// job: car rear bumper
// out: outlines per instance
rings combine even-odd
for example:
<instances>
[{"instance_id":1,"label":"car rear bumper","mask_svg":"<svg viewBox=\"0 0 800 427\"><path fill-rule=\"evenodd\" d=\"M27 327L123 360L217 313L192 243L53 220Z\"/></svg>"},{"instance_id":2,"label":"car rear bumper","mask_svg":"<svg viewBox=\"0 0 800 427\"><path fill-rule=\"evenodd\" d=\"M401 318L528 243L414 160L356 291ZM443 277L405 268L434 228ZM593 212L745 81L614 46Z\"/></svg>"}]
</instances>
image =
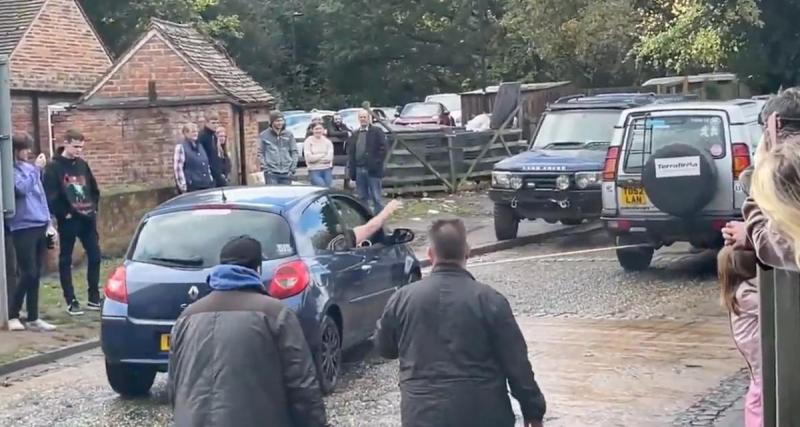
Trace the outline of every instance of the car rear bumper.
<instances>
[{"instance_id":1,"label":"car rear bumper","mask_svg":"<svg viewBox=\"0 0 800 427\"><path fill-rule=\"evenodd\" d=\"M513 207L518 216L528 219L533 219L537 218L553 220L570 219L592 219L600 217L602 202L600 189L563 191L531 190L513 190L491 189L488 196L497 204L508 205Z\"/></svg>"},{"instance_id":2,"label":"car rear bumper","mask_svg":"<svg viewBox=\"0 0 800 427\"><path fill-rule=\"evenodd\" d=\"M101 347L107 361L113 363L121 363L151 365L155 365L161 370L166 370L168 363L169 351L161 351L161 336L170 334L173 322L162 322L158 324L151 323L147 324L135 323L128 318L116 317L101 317Z\"/></svg>"},{"instance_id":3,"label":"car rear bumper","mask_svg":"<svg viewBox=\"0 0 800 427\"><path fill-rule=\"evenodd\" d=\"M723 241L721 234L721 230L728 221L742 221L741 213L732 212L726 215L704 216L688 218L666 217L640 218L626 217L617 217L605 215L601 218L605 228L613 237L623 236L629 241L651 242L656 246L669 245L675 242L689 242L698 247L718 247L722 245Z\"/></svg>"}]
</instances>

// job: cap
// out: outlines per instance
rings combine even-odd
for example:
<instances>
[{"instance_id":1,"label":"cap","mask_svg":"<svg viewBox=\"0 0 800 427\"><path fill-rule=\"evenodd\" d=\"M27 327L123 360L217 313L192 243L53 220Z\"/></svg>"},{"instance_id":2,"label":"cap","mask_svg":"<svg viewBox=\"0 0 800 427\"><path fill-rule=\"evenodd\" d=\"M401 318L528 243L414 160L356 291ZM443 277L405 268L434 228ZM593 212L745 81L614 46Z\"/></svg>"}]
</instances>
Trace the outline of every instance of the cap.
<instances>
[{"instance_id":1,"label":"cap","mask_svg":"<svg viewBox=\"0 0 800 427\"><path fill-rule=\"evenodd\" d=\"M256 269L261 265L262 259L262 249L259 241L249 236L239 236L225 244L220 253L220 263L223 264L244 266L252 269Z\"/></svg>"}]
</instances>

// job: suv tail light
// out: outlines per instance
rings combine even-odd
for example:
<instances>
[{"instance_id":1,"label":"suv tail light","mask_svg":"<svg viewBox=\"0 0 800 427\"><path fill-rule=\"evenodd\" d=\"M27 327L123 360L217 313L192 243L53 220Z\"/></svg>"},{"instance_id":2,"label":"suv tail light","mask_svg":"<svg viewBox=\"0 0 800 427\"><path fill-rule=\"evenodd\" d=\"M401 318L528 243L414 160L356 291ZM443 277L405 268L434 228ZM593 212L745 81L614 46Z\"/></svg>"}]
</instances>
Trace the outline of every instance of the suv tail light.
<instances>
[{"instance_id":1,"label":"suv tail light","mask_svg":"<svg viewBox=\"0 0 800 427\"><path fill-rule=\"evenodd\" d=\"M734 179L738 179L741 173L751 165L751 161L749 149L748 145L743 143L732 143L733 164L732 170Z\"/></svg>"},{"instance_id":2,"label":"suv tail light","mask_svg":"<svg viewBox=\"0 0 800 427\"><path fill-rule=\"evenodd\" d=\"M603 173L603 181L607 182L615 180L619 157L620 151L619 147L608 147L607 153L604 164Z\"/></svg>"},{"instance_id":3,"label":"suv tail light","mask_svg":"<svg viewBox=\"0 0 800 427\"><path fill-rule=\"evenodd\" d=\"M104 293L107 299L127 304L128 302L128 297L126 281L126 270L124 266L119 266L110 276L104 288Z\"/></svg>"},{"instance_id":4,"label":"suv tail light","mask_svg":"<svg viewBox=\"0 0 800 427\"><path fill-rule=\"evenodd\" d=\"M269 285L268 292L270 296L279 299L284 299L298 294L307 288L309 281L309 273L305 264L301 261L297 260L282 265L277 268Z\"/></svg>"}]
</instances>

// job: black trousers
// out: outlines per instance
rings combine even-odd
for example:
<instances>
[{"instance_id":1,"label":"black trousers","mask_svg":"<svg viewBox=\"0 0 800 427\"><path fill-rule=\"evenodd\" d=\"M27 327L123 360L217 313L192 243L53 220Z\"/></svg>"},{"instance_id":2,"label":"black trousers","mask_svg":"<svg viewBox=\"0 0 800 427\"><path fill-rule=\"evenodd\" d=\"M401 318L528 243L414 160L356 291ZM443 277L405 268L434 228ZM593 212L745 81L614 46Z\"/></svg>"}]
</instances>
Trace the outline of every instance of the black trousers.
<instances>
[{"instance_id":1,"label":"black trousers","mask_svg":"<svg viewBox=\"0 0 800 427\"><path fill-rule=\"evenodd\" d=\"M68 304L76 299L72 278L72 257L76 240L80 241L86 253L87 263L88 301L93 302L99 302L99 277L101 258L101 254L95 218L77 217L72 217L68 219L60 219L58 223L60 244L59 261L59 275L64 297Z\"/></svg>"},{"instance_id":2,"label":"black trousers","mask_svg":"<svg viewBox=\"0 0 800 427\"><path fill-rule=\"evenodd\" d=\"M47 226L36 227L12 231L13 242L16 252L19 277L14 295L12 306L9 311L9 318L13 319L18 318L24 300L26 304L28 322L38 320L38 311L40 280L42 266L47 247L46 232Z\"/></svg>"}]
</instances>

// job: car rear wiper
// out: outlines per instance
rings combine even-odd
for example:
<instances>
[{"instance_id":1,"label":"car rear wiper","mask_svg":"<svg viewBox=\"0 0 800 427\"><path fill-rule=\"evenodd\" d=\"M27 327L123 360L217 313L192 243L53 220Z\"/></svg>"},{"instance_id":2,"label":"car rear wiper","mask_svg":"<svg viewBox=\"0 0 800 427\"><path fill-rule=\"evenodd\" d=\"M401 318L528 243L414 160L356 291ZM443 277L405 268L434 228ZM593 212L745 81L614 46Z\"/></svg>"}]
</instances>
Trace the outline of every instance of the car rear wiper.
<instances>
[{"instance_id":1,"label":"car rear wiper","mask_svg":"<svg viewBox=\"0 0 800 427\"><path fill-rule=\"evenodd\" d=\"M203 266L203 259L198 257L188 258L157 257L151 257L150 260L155 261L177 265L184 266L192 267Z\"/></svg>"},{"instance_id":2,"label":"car rear wiper","mask_svg":"<svg viewBox=\"0 0 800 427\"><path fill-rule=\"evenodd\" d=\"M610 144L610 142L604 141L589 141L585 142L573 141L562 141L560 142L554 142L546 145L543 149L560 148L586 148L592 146L601 144L606 145Z\"/></svg>"}]
</instances>

